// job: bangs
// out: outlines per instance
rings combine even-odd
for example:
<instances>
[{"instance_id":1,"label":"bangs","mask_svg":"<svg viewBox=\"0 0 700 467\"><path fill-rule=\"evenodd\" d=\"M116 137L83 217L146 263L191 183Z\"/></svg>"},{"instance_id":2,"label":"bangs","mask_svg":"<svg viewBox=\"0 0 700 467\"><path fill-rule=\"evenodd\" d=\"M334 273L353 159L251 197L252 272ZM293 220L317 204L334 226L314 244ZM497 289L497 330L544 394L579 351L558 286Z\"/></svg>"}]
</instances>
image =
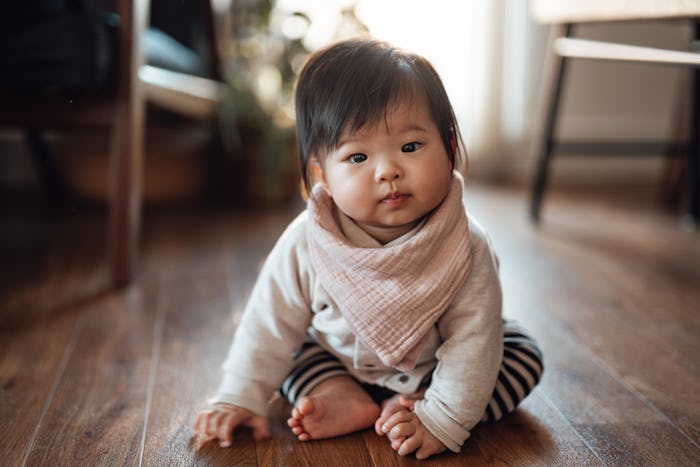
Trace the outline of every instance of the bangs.
<instances>
[{"instance_id":1,"label":"bangs","mask_svg":"<svg viewBox=\"0 0 700 467\"><path fill-rule=\"evenodd\" d=\"M324 97L318 99L316 108L319 113L317 122L322 122L314 146L309 148L311 153L317 153L321 148L327 152L334 149L342 135L346 133L352 134L365 125L376 125L402 103L410 102L417 97L426 95L414 68L407 58L399 50L389 49L377 54L373 54L357 59L341 73L334 74L334 83L324 79L327 89L332 90Z\"/></svg>"},{"instance_id":2,"label":"bangs","mask_svg":"<svg viewBox=\"0 0 700 467\"><path fill-rule=\"evenodd\" d=\"M365 125L373 126L378 124L383 120L388 130L388 116L398 109L402 104L411 106L416 101L421 101L427 97L425 91L421 88L416 79L407 74L396 76L396 79L380 83L375 92L370 91L367 95L366 101L353 114L349 115L347 121L343 122L340 134L326 146L327 151L335 148L340 137L345 134L353 134Z\"/></svg>"}]
</instances>

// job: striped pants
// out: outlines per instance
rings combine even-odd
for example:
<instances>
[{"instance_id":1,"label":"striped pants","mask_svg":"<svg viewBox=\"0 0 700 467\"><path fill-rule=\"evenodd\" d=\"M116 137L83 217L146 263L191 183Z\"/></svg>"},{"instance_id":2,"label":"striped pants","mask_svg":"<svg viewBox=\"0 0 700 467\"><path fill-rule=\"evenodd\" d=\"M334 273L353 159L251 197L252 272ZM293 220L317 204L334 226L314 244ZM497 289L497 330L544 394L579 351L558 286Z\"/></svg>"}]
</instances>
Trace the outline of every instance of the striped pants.
<instances>
[{"instance_id":1,"label":"striped pants","mask_svg":"<svg viewBox=\"0 0 700 467\"><path fill-rule=\"evenodd\" d=\"M483 422L491 422L499 420L513 411L524 398L530 393L541 378L543 370L542 354L535 341L520 327L512 321L504 321L503 329L504 349L503 358L495 388L482 419ZM347 370L338 359L315 344L307 342L295 358L295 364L279 391L292 405L301 397L307 395L314 387L331 378L339 376L351 376ZM369 384L361 385L377 403L396 394L389 389Z\"/></svg>"}]
</instances>

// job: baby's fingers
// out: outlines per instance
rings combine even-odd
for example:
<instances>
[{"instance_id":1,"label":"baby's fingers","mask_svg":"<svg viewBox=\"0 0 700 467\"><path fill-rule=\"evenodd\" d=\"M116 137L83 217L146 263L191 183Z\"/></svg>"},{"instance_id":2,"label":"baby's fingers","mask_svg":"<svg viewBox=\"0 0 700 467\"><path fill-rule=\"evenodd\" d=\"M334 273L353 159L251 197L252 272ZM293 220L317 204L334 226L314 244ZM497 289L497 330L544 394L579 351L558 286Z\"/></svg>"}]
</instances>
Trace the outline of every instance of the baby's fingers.
<instances>
[{"instance_id":1,"label":"baby's fingers","mask_svg":"<svg viewBox=\"0 0 700 467\"><path fill-rule=\"evenodd\" d=\"M250 421L246 423L253 431L253 435L255 440L259 440L266 439L270 437L269 425L266 419L262 417L253 417Z\"/></svg>"},{"instance_id":2,"label":"baby's fingers","mask_svg":"<svg viewBox=\"0 0 700 467\"><path fill-rule=\"evenodd\" d=\"M415 407L415 399L412 398L404 395L400 395L398 399L399 404L403 407L411 411L413 411Z\"/></svg>"},{"instance_id":3,"label":"baby's fingers","mask_svg":"<svg viewBox=\"0 0 700 467\"><path fill-rule=\"evenodd\" d=\"M209 437L214 438L218 437L219 427L219 423L224 414L218 411L214 411L208 415L205 424L204 434Z\"/></svg>"},{"instance_id":4,"label":"baby's fingers","mask_svg":"<svg viewBox=\"0 0 700 467\"><path fill-rule=\"evenodd\" d=\"M398 455L405 456L412 453L418 449L422 447L422 440L420 436L411 436L404 441L400 446L397 451Z\"/></svg>"},{"instance_id":5,"label":"baby's fingers","mask_svg":"<svg viewBox=\"0 0 700 467\"><path fill-rule=\"evenodd\" d=\"M197 417L194 424L194 433L204 441L207 441L211 439L216 438L217 434L216 419L216 412L208 410L200 413Z\"/></svg>"},{"instance_id":6,"label":"baby's fingers","mask_svg":"<svg viewBox=\"0 0 700 467\"><path fill-rule=\"evenodd\" d=\"M386 436L391 440L397 440L407 438L415 435L417 430L415 424L408 422L400 423L394 426L389 432Z\"/></svg>"},{"instance_id":7,"label":"baby's fingers","mask_svg":"<svg viewBox=\"0 0 700 467\"><path fill-rule=\"evenodd\" d=\"M208 421L208 416L211 415L212 411L205 411L198 414L193 425L194 433L199 436L206 435L206 428Z\"/></svg>"},{"instance_id":8,"label":"baby's fingers","mask_svg":"<svg viewBox=\"0 0 700 467\"><path fill-rule=\"evenodd\" d=\"M233 441L233 430L247 417L239 412L223 412L217 423L218 430L216 435L218 438L220 447L228 447L232 445Z\"/></svg>"},{"instance_id":9,"label":"baby's fingers","mask_svg":"<svg viewBox=\"0 0 700 467\"><path fill-rule=\"evenodd\" d=\"M383 427L390 417L396 413L405 410L402 406L397 403L392 404L384 407L379 417L375 422L375 430L378 435L384 435Z\"/></svg>"},{"instance_id":10,"label":"baby's fingers","mask_svg":"<svg viewBox=\"0 0 700 467\"><path fill-rule=\"evenodd\" d=\"M417 450L415 454L417 459L421 460L426 459L432 455L437 454L443 452L447 449L444 445L440 445L429 443L423 442L421 446Z\"/></svg>"},{"instance_id":11,"label":"baby's fingers","mask_svg":"<svg viewBox=\"0 0 700 467\"><path fill-rule=\"evenodd\" d=\"M391 447L394 451L398 451L401 446L406 439L407 438L397 438L399 439L395 439L391 440Z\"/></svg>"},{"instance_id":12,"label":"baby's fingers","mask_svg":"<svg viewBox=\"0 0 700 467\"><path fill-rule=\"evenodd\" d=\"M411 431L408 427L399 428L399 426L406 424L414 420L415 415L411 412L403 410L394 414L381 426L382 431L391 438L399 438L397 437L412 435L415 430Z\"/></svg>"}]
</instances>

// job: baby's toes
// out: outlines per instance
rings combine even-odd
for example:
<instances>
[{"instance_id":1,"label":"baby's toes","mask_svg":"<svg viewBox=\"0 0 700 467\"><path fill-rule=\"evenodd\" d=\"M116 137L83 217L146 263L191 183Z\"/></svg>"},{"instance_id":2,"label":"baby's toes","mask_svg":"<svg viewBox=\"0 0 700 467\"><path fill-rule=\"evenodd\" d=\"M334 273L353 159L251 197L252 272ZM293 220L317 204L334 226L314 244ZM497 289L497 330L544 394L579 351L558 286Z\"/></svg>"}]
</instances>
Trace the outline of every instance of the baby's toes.
<instances>
[{"instance_id":1,"label":"baby's toes","mask_svg":"<svg viewBox=\"0 0 700 467\"><path fill-rule=\"evenodd\" d=\"M287 423L289 427L301 426L304 415L298 407L294 407L291 412L291 416L287 419Z\"/></svg>"}]
</instances>

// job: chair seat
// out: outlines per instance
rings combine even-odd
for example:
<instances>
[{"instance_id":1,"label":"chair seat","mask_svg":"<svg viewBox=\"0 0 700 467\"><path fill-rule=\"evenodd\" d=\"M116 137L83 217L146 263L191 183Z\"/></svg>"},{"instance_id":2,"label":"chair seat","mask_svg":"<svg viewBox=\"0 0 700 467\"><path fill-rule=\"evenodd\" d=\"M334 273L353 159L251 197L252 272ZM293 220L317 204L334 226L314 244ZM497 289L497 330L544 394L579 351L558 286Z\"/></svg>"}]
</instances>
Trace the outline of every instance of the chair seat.
<instances>
[{"instance_id":1,"label":"chair seat","mask_svg":"<svg viewBox=\"0 0 700 467\"><path fill-rule=\"evenodd\" d=\"M531 8L532 15L535 20L542 23L574 23L633 20L679 18L690 18L700 16L700 2L690 0L533 0Z\"/></svg>"}]
</instances>

